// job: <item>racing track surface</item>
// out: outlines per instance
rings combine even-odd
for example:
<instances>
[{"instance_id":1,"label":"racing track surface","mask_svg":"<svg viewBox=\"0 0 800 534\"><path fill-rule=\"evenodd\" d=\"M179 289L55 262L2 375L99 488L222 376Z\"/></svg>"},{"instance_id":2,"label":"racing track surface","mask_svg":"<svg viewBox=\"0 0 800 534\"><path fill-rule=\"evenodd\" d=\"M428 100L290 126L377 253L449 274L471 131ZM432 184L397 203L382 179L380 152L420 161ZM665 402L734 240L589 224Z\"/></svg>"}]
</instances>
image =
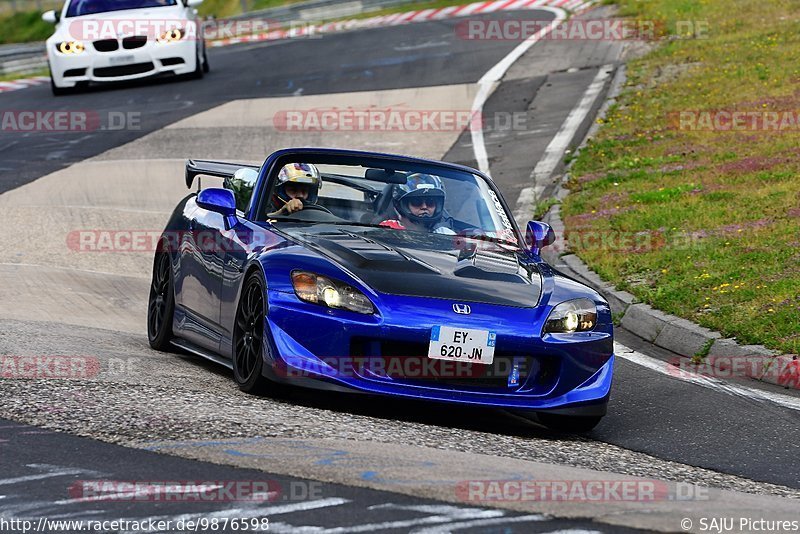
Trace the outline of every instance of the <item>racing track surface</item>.
<instances>
[{"instance_id":1,"label":"racing track surface","mask_svg":"<svg viewBox=\"0 0 800 534\"><path fill-rule=\"evenodd\" d=\"M165 80L161 83L148 82L111 90L101 89L56 99L51 96L49 86L43 85L3 94L3 110L91 110L103 117L109 111L134 111L140 113L141 131L98 131L65 135L0 133L0 192L6 191L70 164L89 158L181 119L231 100L260 97L320 94L458 84L474 82L497 61L519 43L509 41L479 42L460 39L455 36L455 19L329 35L321 39L299 39L291 41L258 43L208 50L212 71L202 82ZM551 21L553 14L546 11L522 12L527 17ZM508 18L519 12L506 12L484 16L495 19Z\"/></svg>"},{"instance_id":2,"label":"racing track surface","mask_svg":"<svg viewBox=\"0 0 800 534\"><path fill-rule=\"evenodd\" d=\"M426 498L454 499L434 483L443 473L459 471L436 451L495 458L498 474L509 461L545 462L773 495L800 496L800 460L788 444L800 433L797 410L695 386L619 359L610 414L587 439L556 436L501 412L434 406L379 399L365 403L359 398L296 390L286 398L252 398L238 392L225 371L188 356L169 356L149 351L142 329L149 263L148 254L75 254L65 250L64 233L79 228L157 228L181 194L180 159L191 156L258 160L268 151L303 139L265 130L263 121L277 110L324 106L408 104L430 109L469 106L475 90L469 86L517 43L471 43L455 39L452 20L327 36L321 40L239 46L209 51L213 72L201 82L159 83L85 93L53 101L46 86L0 95L3 109L85 109L141 112L141 131L52 134L0 134L0 192L46 177L0 198L0 205L16 231L0 238L2 249L16 251L0 265L3 329L0 354L91 355L104 363L102 373L78 384L55 380L5 380L0 391L0 416L127 445L273 472L404 492L423 484ZM513 205L527 175L599 69L619 54L612 44L542 43L522 57L484 107L488 110L523 111L533 118L535 127L523 132L485 132L493 174ZM419 153L474 164L468 136L407 134L377 138L356 133L315 139L321 143ZM277 440L294 439L317 449L334 440L341 455L357 458L354 465L316 463L281 450ZM422 446L430 459L414 461L369 454L361 447L391 450L394 444ZM663 359L670 356L632 339L623 339L632 348ZM58 448L45 446L40 449L43 463L60 463ZM134 464L114 476L129 479L142 476ZM55 174L51 172L96 156L100 157ZM45 443L63 438L42 434ZM576 511L560 507L555 513L570 514ZM516 473L533 467L519 463Z\"/></svg>"}]
</instances>

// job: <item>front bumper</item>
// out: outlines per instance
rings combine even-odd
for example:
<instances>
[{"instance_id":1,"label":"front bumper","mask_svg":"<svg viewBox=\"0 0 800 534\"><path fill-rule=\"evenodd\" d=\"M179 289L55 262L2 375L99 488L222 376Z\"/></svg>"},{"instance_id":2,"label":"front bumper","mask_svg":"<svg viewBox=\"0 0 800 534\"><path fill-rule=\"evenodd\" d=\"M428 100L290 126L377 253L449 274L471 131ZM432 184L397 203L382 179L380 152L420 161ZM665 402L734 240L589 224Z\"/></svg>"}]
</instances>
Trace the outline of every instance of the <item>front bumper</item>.
<instances>
[{"instance_id":1,"label":"front bumper","mask_svg":"<svg viewBox=\"0 0 800 534\"><path fill-rule=\"evenodd\" d=\"M199 59L197 51L198 44L194 39L170 43L160 43L150 40L142 47L130 50L121 48L112 52L99 52L93 49L92 43L87 43L84 52L77 54L63 54L55 50L55 43L48 42L48 58L52 77L56 86L60 88L74 87L81 83L90 83L94 84L125 81L164 75L179 75L192 73Z\"/></svg>"},{"instance_id":2,"label":"front bumper","mask_svg":"<svg viewBox=\"0 0 800 534\"><path fill-rule=\"evenodd\" d=\"M490 406L525 411L544 411L569 415L603 415L609 398L614 364L611 328L577 336L538 336L541 310L487 305L473 305L473 315L467 319L446 314L451 303L434 299L415 299L417 306L410 306L407 297L401 306L381 305L382 316L367 316L302 303L292 294L268 290L269 312L265 327L270 343L265 374L271 379L306 387L333 389L470 405ZM430 367L426 349L431 327L443 324L497 331L495 363L507 365L459 367ZM388 372L394 362L396 373ZM487 371L478 376L475 369ZM391 352L391 347L404 347ZM517 374L515 381L508 375Z\"/></svg>"}]
</instances>

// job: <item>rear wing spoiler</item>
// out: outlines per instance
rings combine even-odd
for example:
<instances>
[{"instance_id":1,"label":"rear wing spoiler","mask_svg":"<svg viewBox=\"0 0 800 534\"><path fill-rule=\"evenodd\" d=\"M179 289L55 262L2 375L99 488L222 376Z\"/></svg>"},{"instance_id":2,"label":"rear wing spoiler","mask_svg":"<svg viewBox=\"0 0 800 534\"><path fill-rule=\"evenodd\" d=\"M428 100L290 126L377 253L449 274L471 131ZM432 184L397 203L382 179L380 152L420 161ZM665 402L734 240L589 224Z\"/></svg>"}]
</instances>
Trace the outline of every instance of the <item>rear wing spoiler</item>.
<instances>
[{"instance_id":1,"label":"rear wing spoiler","mask_svg":"<svg viewBox=\"0 0 800 534\"><path fill-rule=\"evenodd\" d=\"M185 180L187 188L191 189L193 183L196 176L203 175L224 178L232 178L235 172L242 168L248 168L257 171L261 170L259 165L235 163L204 160L194 160L190 159L186 161L185 172Z\"/></svg>"}]
</instances>

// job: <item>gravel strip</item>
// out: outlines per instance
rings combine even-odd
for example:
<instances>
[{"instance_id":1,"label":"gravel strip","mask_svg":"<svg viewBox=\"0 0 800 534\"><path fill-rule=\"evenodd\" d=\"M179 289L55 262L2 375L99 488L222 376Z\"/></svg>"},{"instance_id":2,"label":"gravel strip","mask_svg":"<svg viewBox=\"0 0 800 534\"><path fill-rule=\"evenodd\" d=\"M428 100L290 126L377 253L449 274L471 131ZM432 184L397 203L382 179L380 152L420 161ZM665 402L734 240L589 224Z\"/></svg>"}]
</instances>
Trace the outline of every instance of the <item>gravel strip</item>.
<instances>
[{"instance_id":1,"label":"gravel strip","mask_svg":"<svg viewBox=\"0 0 800 534\"><path fill-rule=\"evenodd\" d=\"M150 350L143 336L132 336L104 330L49 324L6 321L0 338L0 375L9 370L8 356L83 356L98 364L97 372L86 378L58 379L0 378L0 416L20 422L127 446L144 447L150 441L222 439L248 437L325 438L409 444L579 467L765 495L800 498L800 491L664 460L586 438L556 436L543 429L498 411L376 399L364 404L363 397L296 389L283 398L255 397L239 392L226 369L189 356L163 354ZM103 354L87 354L86 347L103 347Z\"/></svg>"}]
</instances>

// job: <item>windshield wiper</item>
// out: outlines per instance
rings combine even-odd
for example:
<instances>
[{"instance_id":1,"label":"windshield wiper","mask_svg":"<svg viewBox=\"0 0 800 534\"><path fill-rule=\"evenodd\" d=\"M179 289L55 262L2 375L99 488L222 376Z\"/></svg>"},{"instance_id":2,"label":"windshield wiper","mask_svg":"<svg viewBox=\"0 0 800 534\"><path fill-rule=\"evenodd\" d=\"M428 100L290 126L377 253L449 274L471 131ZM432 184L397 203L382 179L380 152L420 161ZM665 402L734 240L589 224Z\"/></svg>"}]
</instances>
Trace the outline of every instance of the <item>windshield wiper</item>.
<instances>
[{"instance_id":1,"label":"windshield wiper","mask_svg":"<svg viewBox=\"0 0 800 534\"><path fill-rule=\"evenodd\" d=\"M470 239L478 241L489 241L500 245L504 245L512 247L516 250L520 250L522 247L516 242L496 237L486 235L482 235L466 236L462 235L461 237L466 239Z\"/></svg>"},{"instance_id":2,"label":"windshield wiper","mask_svg":"<svg viewBox=\"0 0 800 534\"><path fill-rule=\"evenodd\" d=\"M389 227L378 224L347 221L345 222L340 222L332 223L341 226L359 226L379 228L389 228Z\"/></svg>"},{"instance_id":3,"label":"windshield wiper","mask_svg":"<svg viewBox=\"0 0 800 534\"><path fill-rule=\"evenodd\" d=\"M325 224L340 224L335 222L327 221L322 221L303 219L293 218L282 216L277 216L275 217L268 217L266 222L297 222L302 223Z\"/></svg>"}]
</instances>

